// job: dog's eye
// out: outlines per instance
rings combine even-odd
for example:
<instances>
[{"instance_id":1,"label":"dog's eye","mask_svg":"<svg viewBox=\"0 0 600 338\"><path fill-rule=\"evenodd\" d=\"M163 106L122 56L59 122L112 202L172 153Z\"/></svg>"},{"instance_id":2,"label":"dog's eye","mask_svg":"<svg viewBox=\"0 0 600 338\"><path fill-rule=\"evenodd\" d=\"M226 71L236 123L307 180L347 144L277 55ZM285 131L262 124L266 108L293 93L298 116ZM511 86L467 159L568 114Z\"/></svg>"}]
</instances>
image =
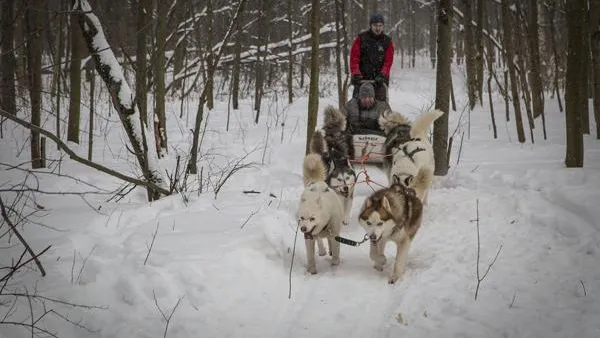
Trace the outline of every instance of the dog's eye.
<instances>
[{"instance_id":1,"label":"dog's eye","mask_svg":"<svg viewBox=\"0 0 600 338\"><path fill-rule=\"evenodd\" d=\"M381 221L377 223L377 226L382 226L383 225L383 221L382 223Z\"/></svg>"},{"instance_id":2,"label":"dog's eye","mask_svg":"<svg viewBox=\"0 0 600 338\"><path fill-rule=\"evenodd\" d=\"M311 222L315 220L315 217L310 217L310 219L309 219Z\"/></svg>"},{"instance_id":3,"label":"dog's eye","mask_svg":"<svg viewBox=\"0 0 600 338\"><path fill-rule=\"evenodd\" d=\"M370 226L372 223L369 221L367 221L366 224Z\"/></svg>"},{"instance_id":4,"label":"dog's eye","mask_svg":"<svg viewBox=\"0 0 600 338\"><path fill-rule=\"evenodd\" d=\"M300 216L300 220L304 220L306 219L302 216L301 218Z\"/></svg>"}]
</instances>

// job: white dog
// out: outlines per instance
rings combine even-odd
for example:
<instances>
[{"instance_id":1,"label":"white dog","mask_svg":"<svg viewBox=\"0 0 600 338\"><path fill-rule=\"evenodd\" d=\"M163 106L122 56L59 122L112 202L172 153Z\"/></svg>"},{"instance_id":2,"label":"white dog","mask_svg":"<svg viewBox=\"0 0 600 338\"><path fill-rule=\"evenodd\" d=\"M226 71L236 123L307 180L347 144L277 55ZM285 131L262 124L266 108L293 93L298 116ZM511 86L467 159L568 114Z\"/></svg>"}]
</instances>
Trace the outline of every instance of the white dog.
<instances>
[{"instance_id":1,"label":"white dog","mask_svg":"<svg viewBox=\"0 0 600 338\"><path fill-rule=\"evenodd\" d=\"M332 256L331 265L339 265L340 243L335 240L335 236L339 236L344 218L344 208L337 193L332 189L328 185L325 181L326 177L326 170L320 155L318 154L308 154L305 158L303 166L303 172L305 188L301 196L300 204L296 215L298 224L301 230L304 234L307 257L307 271L312 274L316 274L315 251L314 245L317 241L320 256L325 256L325 249L321 239L327 238L329 246L329 254Z\"/></svg>"},{"instance_id":2,"label":"white dog","mask_svg":"<svg viewBox=\"0 0 600 338\"><path fill-rule=\"evenodd\" d=\"M440 110L432 110L419 116L415 121L411 123L404 116L399 113L391 113L382 115L379 120L380 125L386 135L386 156L385 166L390 184L397 183L409 187L417 172L422 168L431 173L426 176L432 178L435 168L433 149L431 144L427 137L427 132L432 123L445 113ZM427 191L431 185L432 180L425 183L425 189L417 195L422 202L426 204Z\"/></svg>"}]
</instances>

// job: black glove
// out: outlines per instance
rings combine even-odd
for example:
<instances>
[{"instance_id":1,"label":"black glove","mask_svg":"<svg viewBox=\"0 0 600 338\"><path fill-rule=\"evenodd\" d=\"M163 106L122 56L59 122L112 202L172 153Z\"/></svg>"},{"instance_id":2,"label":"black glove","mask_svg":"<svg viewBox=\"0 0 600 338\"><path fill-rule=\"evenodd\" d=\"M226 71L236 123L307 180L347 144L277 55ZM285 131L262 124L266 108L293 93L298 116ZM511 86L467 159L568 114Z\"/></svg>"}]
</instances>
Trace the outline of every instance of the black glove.
<instances>
[{"instance_id":1,"label":"black glove","mask_svg":"<svg viewBox=\"0 0 600 338\"><path fill-rule=\"evenodd\" d=\"M353 75L352 74L351 83L355 86L360 86L362 80L362 76L360 75L355 75L357 74Z\"/></svg>"},{"instance_id":2,"label":"black glove","mask_svg":"<svg viewBox=\"0 0 600 338\"><path fill-rule=\"evenodd\" d=\"M382 85L386 80L386 78L382 73L378 73L375 77L375 81L378 85Z\"/></svg>"}]
</instances>

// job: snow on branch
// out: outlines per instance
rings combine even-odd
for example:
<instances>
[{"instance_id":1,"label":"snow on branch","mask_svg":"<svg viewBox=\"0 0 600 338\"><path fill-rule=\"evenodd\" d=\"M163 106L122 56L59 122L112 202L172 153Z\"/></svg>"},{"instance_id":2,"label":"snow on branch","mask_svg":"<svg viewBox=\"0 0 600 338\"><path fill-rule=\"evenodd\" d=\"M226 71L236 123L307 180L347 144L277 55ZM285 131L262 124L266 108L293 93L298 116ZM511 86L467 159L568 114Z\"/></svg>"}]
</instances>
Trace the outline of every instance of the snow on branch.
<instances>
[{"instance_id":1,"label":"snow on branch","mask_svg":"<svg viewBox=\"0 0 600 338\"><path fill-rule=\"evenodd\" d=\"M140 117L133 100L133 94L131 88L127 82L122 68L110 47L104 33L100 21L96 15L92 13L92 9L87 0L76 0L72 11L78 12L78 19L88 48L95 62L96 69L108 87L112 100L121 120L145 179L162 189L153 189L153 199L159 198L161 191L167 190L165 181L163 177L154 152L146 149L154 149L154 137L145 138L147 133L146 126L141 123Z\"/></svg>"}]
</instances>

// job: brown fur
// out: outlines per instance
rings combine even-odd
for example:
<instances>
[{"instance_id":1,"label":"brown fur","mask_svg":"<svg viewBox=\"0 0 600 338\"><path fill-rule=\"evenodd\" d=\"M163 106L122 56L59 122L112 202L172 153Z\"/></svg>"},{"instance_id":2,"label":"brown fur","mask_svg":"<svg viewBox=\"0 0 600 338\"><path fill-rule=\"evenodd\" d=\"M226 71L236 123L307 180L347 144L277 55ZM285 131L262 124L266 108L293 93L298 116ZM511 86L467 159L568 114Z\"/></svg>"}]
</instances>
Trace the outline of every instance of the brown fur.
<instances>
[{"instance_id":1,"label":"brown fur","mask_svg":"<svg viewBox=\"0 0 600 338\"><path fill-rule=\"evenodd\" d=\"M411 240L413 239L421 225L421 221L423 208L421 201L416 196L414 192L400 184L392 184L391 186L377 191L366 200L364 207L359 216L362 219L367 219L370 214L377 211L383 220L393 219L398 229L403 227ZM385 200L387 201L387 206Z\"/></svg>"},{"instance_id":2,"label":"brown fur","mask_svg":"<svg viewBox=\"0 0 600 338\"><path fill-rule=\"evenodd\" d=\"M400 113L391 111L386 111L379 119L379 123L381 128L387 136L392 130L392 129L399 125L405 124L409 124L412 122Z\"/></svg>"}]
</instances>

